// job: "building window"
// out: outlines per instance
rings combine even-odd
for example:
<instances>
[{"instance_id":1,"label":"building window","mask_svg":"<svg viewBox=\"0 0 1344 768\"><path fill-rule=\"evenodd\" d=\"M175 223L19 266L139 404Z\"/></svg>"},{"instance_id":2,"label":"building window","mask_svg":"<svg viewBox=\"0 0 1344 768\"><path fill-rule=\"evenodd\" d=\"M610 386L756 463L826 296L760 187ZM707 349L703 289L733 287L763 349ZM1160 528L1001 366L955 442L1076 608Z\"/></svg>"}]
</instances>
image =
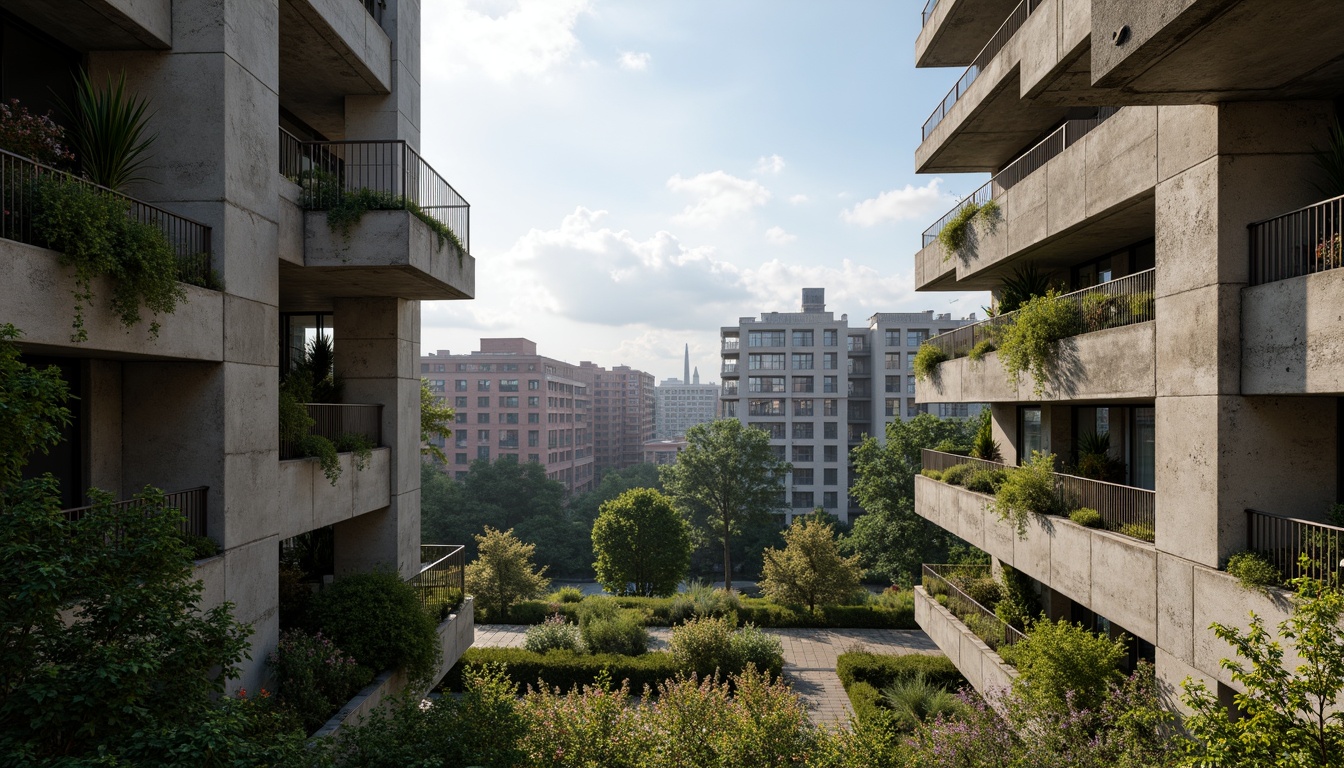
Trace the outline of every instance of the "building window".
<instances>
[{"instance_id":1,"label":"building window","mask_svg":"<svg viewBox=\"0 0 1344 768\"><path fill-rule=\"evenodd\" d=\"M455 397L454 407L460 409L468 407L468 398L464 396Z\"/></svg>"},{"instance_id":2,"label":"building window","mask_svg":"<svg viewBox=\"0 0 1344 768\"><path fill-rule=\"evenodd\" d=\"M914 362L917 356L913 354L907 354L906 357L907 358L906 371L913 374L914 368Z\"/></svg>"},{"instance_id":3,"label":"building window","mask_svg":"<svg viewBox=\"0 0 1344 768\"><path fill-rule=\"evenodd\" d=\"M921 413L927 413L927 404L917 404L914 398L907 398L906 403L906 415L909 419Z\"/></svg>"},{"instance_id":4,"label":"building window","mask_svg":"<svg viewBox=\"0 0 1344 768\"><path fill-rule=\"evenodd\" d=\"M830 492L823 492L823 507L827 509L835 509L838 504L838 496L837 492L830 491Z\"/></svg>"},{"instance_id":5,"label":"building window","mask_svg":"<svg viewBox=\"0 0 1344 768\"><path fill-rule=\"evenodd\" d=\"M466 411L463 411L455 413L455 422L462 424L467 423L468 419L468 415Z\"/></svg>"},{"instance_id":6,"label":"building window","mask_svg":"<svg viewBox=\"0 0 1344 768\"><path fill-rule=\"evenodd\" d=\"M812 353L794 353L792 356L792 366L794 370L812 370L814 366L814 359Z\"/></svg>"},{"instance_id":7,"label":"building window","mask_svg":"<svg viewBox=\"0 0 1344 768\"><path fill-rule=\"evenodd\" d=\"M753 424L751 426L767 432L771 439L784 439L786 436L786 425L782 422L766 422Z\"/></svg>"},{"instance_id":8,"label":"building window","mask_svg":"<svg viewBox=\"0 0 1344 768\"><path fill-rule=\"evenodd\" d=\"M908 376L906 382L906 393L913 396L916 392L917 380L915 376Z\"/></svg>"},{"instance_id":9,"label":"building window","mask_svg":"<svg viewBox=\"0 0 1344 768\"><path fill-rule=\"evenodd\" d=\"M529 396L527 400L528 407L539 407L540 400L539 396Z\"/></svg>"},{"instance_id":10,"label":"building window","mask_svg":"<svg viewBox=\"0 0 1344 768\"><path fill-rule=\"evenodd\" d=\"M722 385L722 393L725 395L738 395L738 380L725 380Z\"/></svg>"},{"instance_id":11,"label":"building window","mask_svg":"<svg viewBox=\"0 0 1344 768\"><path fill-rule=\"evenodd\" d=\"M519 424L519 414L515 412L510 413L506 413L500 414L500 423L511 424ZM513 406L516 407L516 402Z\"/></svg>"},{"instance_id":12,"label":"building window","mask_svg":"<svg viewBox=\"0 0 1344 768\"><path fill-rule=\"evenodd\" d=\"M1047 452L1042 426L1042 412L1040 407L1024 407L1019 410L1020 426L1019 432L1021 449L1018 453L1019 464L1031 458L1033 452Z\"/></svg>"},{"instance_id":13,"label":"building window","mask_svg":"<svg viewBox=\"0 0 1344 768\"><path fill-rule=\"evenodd\" d=\"M812 468L795 468L792 473L793 477L793 485L798 486L809 486L814 484L814 476Z\"/></svg>"},{"instance_id":14,"label":"building window","mask_svg":"<svg viewBox=\"0 0 1344 768\"><path fill-rule=\"evenodd\" d=\"M838 439L838 422L824 422L824 439L831 440Z\"/></svg>"},{"instance_id":15,"label":"building window","mask_svg":"<svg viewBox=\"0 0 1344 768\"><path fill-rule=\"evenodd\" d=\"M965 403L940 403L938 406L938 414L940 418L966 418L969 414L969 405Z\"/></svg>"},{"instance_id":16,"label":"building window","mask_svg":"<svg viewBox=\"0 0 1344 768\"><path fill-rule=\"evenodd\" d=\"M720 403L721 415L722 418L737 418L737 401L732 400L730 401L724 401Z\"/></svg>"},{"instance_id":17,"label":"building window","mask_svg":"<svg viewBox=\"0 0 1344 768\"><path fill-rule=\"evenodd\" d=\"M468 454L464 452L460 452L454 454L454 464L459 465L466 465L468 462Z\"/></svg>"},{"instance_id":18,"label":"building window","mask_svg":"<svg viewBox=\"0 0 1344 768\"><path fill-rule=\"evenodd\" d=\"M812 347L814 344L813 330L794 330L792 333L792 347Z\"/></svg>"},{"instance_id":19,"label":"building window","mask_svg":"<svg viewBox=\"0 0 1344 768\"><path fill-rule=\"evenodd\" d=\"M838 485L838 468L824 468L823 473L823 484L827 486L834 486Z\"/></svg>"},{"instance_id":20,"label":"building window","mask_svg":"<svg viewBox=\"0 0 1344 768\"><path fill-rule=\"evenodd\" d=\"M795 491L792 495L792 507L795 509L812 509L814 506L814 493L809 491L805 492Z\"/></svg>"},{"instance_id":21,"label":"building window","mask_svg":"<svg viewBox=\"0 0 1344 768\"><path fill-rule=\"evenodd\" d=\"M900 370L900 352L889 352L884 354L884 368L887 370Z\"/></svg>"},{"instance_id":22,"label":"building window","mask_svg":"<svg viewBox=\"0 0 1344 768\"><path fill-rule=\"evenodd\" d=\"M809 445L792 446L792 461L796 463L809 463L814 461L814 451L813 446Z\"/></svg>"},{"instance_id":23,"label":"building window","mask_svg":"<svg viewBox=\"0 0 1344 768\"><path fill-rule=\"evenodd\" d=\"M455 380L455 391L459 392L463 392L468 391L468 380Z\"/></svg>"},{"instance_id":24,"label":"building window","mask_svg":"<svg viewBox=\"0 0 1344 768\"><path fill-rule=\"evenodd\" d=\"M535 453L528 453L528 462L533 463L540 464L540 459L539 454Z\"/></svg>"},{"instance_id":25,"label":"building window","mask_svg":"<svg viewBox=\"0 0 1344 768\"><path fill-rule=\"evenodd\" d=\"M786 460L786 447L781 445L772 445L770 448L772 455L776 460L782 462Z\"/></svg>"},{"instance_id":26,"label":"building window","mask_svg":"<svg viewBox=\"0 0 1344 768\"><path fill-rule=\"evenodd\" d=\"M847 350L851 352L862 352L867 349L866 338L863 336L852 335L847 337Z\"/></svg>"},{"instance_id":27,"label":"building window","mask_svg":"<svg viewBox=\"0 0 1344 768\"><path fill-rule=\"evenodd\" d=\"M801 416L810 417L814 415L814 400L810 399L794 399L793 415L797 417Z\"/></svg>"},{"instance_id":28,"label":"building window","mask_svg":"<svg viewBox=\"0 0 1344 768\"><path fill-rule=\"evenodd\" d=\"M812 439L814 436L814 427L813 422L793 422L793 439Z\"/></svg>"},{"instance_id":29,"label":"building window","mask_svg":"<svg viewBox=\"0 0 1344 768\"><path fill-rule=\"evenodd\" d=\"M460 429L455 431L455 447L460 448L466 448L468 443L468 435L466 431Z\"/></svg>"},{"instance_id":30,"label":"building window","mask_svg":"<svg viewBox=\"0 0 1344 768\"><path fill-rule=\"evenodd\" d=\"M500 384L499 391L504 392L519 392L519 381L516 379L501 379Z\"/></svg>"},{"instance_id":31,"label":"building window","mask_svg":"<svg viewBox=\"0 0 1344 768\"><path fill-rule=\"evenodd\" d=\"M490 439L490 430L478 430L478 436L477 438L478 442L488 442Z\"/></svg>"},{"instance_id":32,"label":"building window","mask_svg":"<svg viewBox=\"0 0 1344 768\"><path fill-rule=\"evenodd\" d=\"M777 331L750 331L748 335L748 347L783 347L785 344L785 332L781 330Z\"/></svg>"},{"instance_id":33,"label":"building window","mask_svg":"<svg viewBox=\"0 0 1344 768\"><path fill-rule=\"evenodd\" d=\"M885 417L898 417L900 408L900 398L885 398Z\"/></svg>"},{"instance_id":34,"label":"building window","mask_svg":"<svg viewBox=\"0 0 1344 768\"><path fill-rule=\"evenodd\" d=\"M838 331L833 329L826 330L823 330L823 346L832 347L838 346Z\"/></svg>"},{"instance_id":35,"label":"building window","mask_svg":"<svg viewBox=\"0 0 1344 768\"><path fill-rule=\"evenodd\" d=\"M477 424L490 424L490 412L481 412L477 414Z\"/></svg>"},{"instance_id":36,"label":"building window","mask_svg":"<svg viewBox=\"0 0 1344 768\"><path fill-rule=\"evenodd\" d=\"M528 413L527 423L532 424L539 424L540 422L539 418L540 414L536 413Z\"/></svg>"},{"instance_id":37,"label":"building window","mask_svg":"<svg viewBox=\"0 0 1344 768\"><path fill-rule=\"evenodd\" d=\"M823 399L823 416L834 417L839 416L838 399Z\"/></svg>"},{"instance_id":38,"label":"building window","mask_svg":"<svg viewBox=\"0 0 1344 768\"><path fill-rule=\"evenodd\" d=\"M823 370L838 370L838 353L834 352L823 353Z\"/></svg>"},{"instance_id":39,"label":"building window","mask_svg":"<svg viewBox=\"0 0 1344 768\"><path fill-rule=\"evenodd\" d=\"M929 331L926 329L922 330L907 330L907 347L913 348L917 348L929 338Z\"/></svg>"},{"instance_id":40,"label":"building window","mask_svg":"<svg viewBox=\"0 0 1344 768\"><path fill-rule=\"evenodd\" d=\"M898 394L900 391L900 376L885 376L885 393Z\"/></svg>"},{"instance_id":41,"label":"building window","mask_svg":"<svg viewBox=\"0 0 1344 768\"><path fill-rule=\"evenodd\" d=\"M528 381L528 391L538 391L540 388L540 381L534 379Z\"/></svg>"},{"instance_id":42,"label":"building window","mask_svg":"<svg viewBox=\"0 0 1344 768\"><path fill-rule=\"evenodd\" d=\"M504 408L519 408L519 400L518 396L501 396L499 399L499 407Z\"/></svg>"},{"instance_id":43,"label":"building window","mask_svg":"<svg viewBox=\"0 0 1344 768\"><path fill-rule=\"evenodd\" d=\"M488 379L479 379L477 382L477 387L478 391L486 392L491 391L492 380Z\"/></svg>"},{"instance_id":44,"label":"building window","mask_svg":"<svg viewBox=\"0 0 1344 768\"><path fill-rule=\"evenodd\" d=\"M491 447L487 445L482 445L477 447L477 459L489 460Z\"/></svg>"},{"instance_id":45,"label":"building window","mask_svg":"<svg viewBox=\"0 0 1344 768\"><path fill-rule=\"evenodd\" d=\"M769 353L765 354L757 353L748 355L749 370L786 370L786 355L782 353Z\"/></svg>"},{"instance_id":46,"label":"building window","mask_svg":"<svg viewBox=\"0 0 1344 768\"><path fill-rule=\"evenodd\" d=\"M901 347L901 333L899 329L889 329L884 331L884 345L887 347Z\"/></svg>"},{"instance_id":47,"label":"building window","mask_svg":"<svg viewBox=\"0 0 1344 768\"><path fill-rule=\"evenodd\" d=\"M748 391L754 393L783 393L786 391L785 386L785 377L781 376L775 377L754 377L748 377Z\"/></svg>"},{"instance_id":48,"label":"building window","mask_svg":"<svg viewBox=\"0 0 1344 768\"><path fill-rule=\"evenodd\" d=\"M779 416L784 415L784 401L781 399L751 399L749 403L748 415L753 416Z\"/></svg>"},{"instance_id":49,"label":"building window","mask_svg":"<svg viewBox=\"0 0 1344 768\"><path fill-rule=\"evenodd\" d=\"M823 393L838 394L838 376L823 376Z\"/></svg>"}]
</instances>

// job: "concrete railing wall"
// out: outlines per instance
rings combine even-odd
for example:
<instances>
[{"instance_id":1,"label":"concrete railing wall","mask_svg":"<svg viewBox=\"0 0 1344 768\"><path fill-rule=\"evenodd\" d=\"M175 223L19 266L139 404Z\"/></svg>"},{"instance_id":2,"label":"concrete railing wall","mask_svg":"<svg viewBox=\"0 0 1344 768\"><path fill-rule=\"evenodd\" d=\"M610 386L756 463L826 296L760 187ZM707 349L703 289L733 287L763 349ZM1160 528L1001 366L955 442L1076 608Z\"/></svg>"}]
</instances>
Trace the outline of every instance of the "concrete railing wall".
<instances>
[{"instance_id":1,"label":"concrete railing wall","mask_svg":"<svg viewBox=\"0 0 1344 768\"><path fill-rule=\"evenodd\" d=\"M1336 396L1344 389L1344 315L1339 310L1339 298L1344 295L1344 268L1327 271L1242 289L1242 317L1241 392L1247 395L1284 395L1317 394Z\"/></svg>"},{"instance_id":2,"label":"concrete railing wall","mask_svg":"<svg viewBox=\"0 0 1344 768\"><path fill-rule=\"evenodd\" d=\"M353 453L338 454L342 472L335 484L330 482L315 459L295 459L280 462L279 484L281 496L278 538L284 539L318 528L334 524L387 507L390 502L390 448L375 448L366 467L362 470L355 469Z\"/></svg>"},{"instance_id":3,"label":"concrete railing wall","mask_svg":"<svg viewBox=\"0 0 1344 768\"><path fill-rule=\"evenodd\" d=\"M995 696L1011 686L1018 673L945 607L941 605L920 586L915 586L914 591L915 615L917 623L959 670L975 690L983 695L993 704Z\"/></svg>"}]
</instances>

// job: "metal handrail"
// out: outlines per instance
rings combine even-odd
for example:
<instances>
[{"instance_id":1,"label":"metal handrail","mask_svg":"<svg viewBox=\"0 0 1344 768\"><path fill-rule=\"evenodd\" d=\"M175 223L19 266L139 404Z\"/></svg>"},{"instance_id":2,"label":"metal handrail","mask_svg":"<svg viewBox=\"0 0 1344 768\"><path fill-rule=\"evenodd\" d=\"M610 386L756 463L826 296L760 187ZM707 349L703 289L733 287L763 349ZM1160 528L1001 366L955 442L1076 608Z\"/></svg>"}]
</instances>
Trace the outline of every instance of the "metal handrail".
<instances>
[{"instance_id":1,"label":"metal handrail","mask_svg":"<svg viewBox=\"0 0 1344 768\"><path fill-rule=\"evenodd\" d=\"M155 228L161 232L172 249L177 263L177 280L204 287L212 286L211 273L212 250L211 229L208 225L168 211L85 179L8 151L0 151L0 237L42 247L51 245L33 231L32 220L35 213L31 185L38 177L51 176L80 185L121 202L129 218Z\"/></svg>"},{"instance_id":2,"label":"metal handrail","mask_svg":"<svg viewBox=\"0 0 1344 768\"><path fill-rule=\"evenodd\" d=\"M1341 231L1344 227L1344 196L1339 196L1248 225L1250 241L1250 285L1257 285L1344 267L1344 249L1341 242Z\"/></svg>"},{"instance_id":3,"label":"metal handrail","mask_svg":"<svg viewBox=\"0 0 1344 768\"><path fill-rule=\"evenodd\" d=\"M373 447L382 447L382 404L358 404L304 403L307 414L314 422L308 434L322 436L334 442L346 435L359 435L369 441ZM296 446L288 442L282 442L280 449L280 459L285 460L303 457Z\"/></svg>"},{"instance_id":4,"label":"metal handrail","mask_svg":"<svg viewBox=\"0 0 1344 768\"><path fill-rule=\"evenodd\" d=\"M1068 120L1046 137L1013 160L988 181L965 198L923 232L922 245L926 247L935 242L943 227L964 208L972 203L980 205L998 197L1004 192L1029 176L1089 133L1119 111L1116 107L1099 107L1097 117Z\"/></svg>"},{"instance_id":5,"label":"metal handrail","mask_svg":"<svg viewBox=\"0 0 1344 768\"><path fill-rule=\"evenodd\" d=\"M1081 322L1076 335L1153 320L1155 316L1155 269L1149 269L1066 294L1058 298L1076 304ZM1006 313L931 337L925 343L938 347L951 359L967 356L976 345L984 341L997 342L1001 329L1011 324L1017 315L1016 311Z\"/></svg>"},{"instance_id":6,"label":"metal handrail","mask_svg":"<svg viewBox=\"0 0 1344 768\"><path fill-rule=\"evenodd\" d=\"M1326 524L1247 508L1247 549L1266 557L1276 567L1286 583L1298 577L1308 577L1336 584L1341 583L1341 575L1344 571L1344 528ZM1305 566L1299 560L1305 554L1309 560Z\"/></svg>"},{"instance_id":7,"label":"metal handrail","mask_svg":"<svg viewBox=\"0 0 1344 768\"><path fill-rule=\"evenodd\" d=\"M939 0L927 0L926 4L921 12L921 27L926 26L933 11L936 7Z\"/></svg>"},{"instance_id":8,"label":"metal handrail","mask_svg":"<svg viewBox=\"0 0 1344 768\"><path fill-rule=\"evenodd\" d=\"M1092 508L1100 514L1107 530L1139 540L1153 542L1155 534L1155 492L1151 490L1056 472L1052 472L1055 482L1055 493L1062 507L1069 509ZM921 468L943 471L956 464L971 464L986 469L1012 469L1009 465L924 448L921 452Z\"/></svg>"},{"instance_id":9,"label":"metal handrail","mask_svg":"<svg viewBox=\"0 0 1344 768\"><path fill-rule=\"evenodd\" d=\"M185 534L199 536L207 536L207 499L208 485L163 494L163 508L182 512L181 531ZM99 508L101 505L86 505L62 510L65 519L70 522L77 521L90 511ZM147 502L142 499L129 499L111 503L112 508L134 508L146 506Z\"/></svg>"},{"instance_id":10,"label":"metal handrail","mask_svg":"<svg viewBox=\"0 0 1344 768\"><path fill-rule=\"evenodd\" d=\"M980 72L991 62L1013 37L1025 22L1028 17L1040 4L1043 0L1022 0L988 41L922 127L922 140L926 140L931 132L941 121L950 109L976 80Z\"/></svg>"},{"instance_id":11,"label":"metal handrail","mask_svg":"<svg viewBox=\"0 0 1344 768\"><path fill-rule=\"evenodd\" d=\"M439 615L440 620L447 618L447 613L460 604L465 594L465 549L463 545L427 545L421 544L421 569L407 581L417 592L422 607Z\"/></svg>"},{"instance_id":12,"label":"metal handrail","mask_svg":"<svg viewBox=\"0 0 1344 768\"><path fill-rule=\"evenodd\" d=\"M994 650L1006 645L1013 645L1026 638L1024 633L1001 619L991 610L972 598L952 580L956 576L942 571L957 570L959 575L977 574L983 577L991 575L991 567L986 565L922 564L922 586L933 595L939 594L934 589L941 589L948 598L947 608L964 623L973 615L977 620L967 627Z\"/></svg>"}]
</instances>

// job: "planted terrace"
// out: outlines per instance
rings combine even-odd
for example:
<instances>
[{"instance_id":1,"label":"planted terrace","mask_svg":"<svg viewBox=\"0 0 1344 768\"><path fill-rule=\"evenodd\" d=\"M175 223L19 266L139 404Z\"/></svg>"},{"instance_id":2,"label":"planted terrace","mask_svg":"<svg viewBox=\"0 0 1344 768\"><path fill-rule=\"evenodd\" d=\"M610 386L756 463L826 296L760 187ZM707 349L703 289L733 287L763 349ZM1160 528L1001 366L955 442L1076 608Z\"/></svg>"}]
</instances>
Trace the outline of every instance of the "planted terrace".
<instances>
[{"instance_id":1,"label":"planted terrace","mask_svg":"<svg viewBox=\"0 0 1344 768\"><path fill-rule=\"evenodd\" d=\"M162 509L168 512L177 512L181 514L180 529L183 535L202 537L207 535L207 486L193 488L164 494L162 507L155 505L151 507L148 501L139 498L119 501L112 503L113 508L144 508L148 510L157 510ZM67 521L74 522L82 518L91 511L97 509L100 505L89 505L62 510L62 514Z\"/></svg>"},{"instance_id":2,"label":"planted terrace","mask_svg":"<svg viewBox=\"0 0 1344 768\"><path fill-rule=\"evenodd\" d=\"M463 545L425 545L421 544L421 569L407 581L416 591L422 606L443 621L451 610L460 605L465 594L465 557Z\"/></svg>"},{"instance_id":3,"label":"planted terrace","mask_svg":"<svg viewBox=\"0 0 1344 768\"><path fill-rule=\"evenodd\" d=\"M1336 269L1344 267L1344 249L1341 245L1341 232L1344 227L1344 196L1339 196L1287 213L1249 225L1251 249L1250 285L1258 285Z\"/></svg>"},{"instance_id":4,"label":"planted terrace","mask_svg":"<svg viewBox=\"0 0 1344 768\"><path fill-rule=\"evenodd\" d=\"M1024 633L999 617L993 608L976 599L968 590L975 591L977 585L990 584L993 588L990 592L997 593L997 587L989 565L933 564L923 564L922 569L922 585L929 595L945 607L989 647L996 651L1003 646L1015 644L1025 637Z\"/></svg>"},{"instance_id":5,"label":"planted terrace","mask_svg":"<svg viewBox=\"0 0 1344 768\"><path fill-rule=\"evenodd\" d=\"M1280 515L1247 508L1247 550L1262 557L1276 569L1284 586L1299 577L1307 577L1339 585L1344 568L1344 527Z\"/></svg>"}]
</instances>

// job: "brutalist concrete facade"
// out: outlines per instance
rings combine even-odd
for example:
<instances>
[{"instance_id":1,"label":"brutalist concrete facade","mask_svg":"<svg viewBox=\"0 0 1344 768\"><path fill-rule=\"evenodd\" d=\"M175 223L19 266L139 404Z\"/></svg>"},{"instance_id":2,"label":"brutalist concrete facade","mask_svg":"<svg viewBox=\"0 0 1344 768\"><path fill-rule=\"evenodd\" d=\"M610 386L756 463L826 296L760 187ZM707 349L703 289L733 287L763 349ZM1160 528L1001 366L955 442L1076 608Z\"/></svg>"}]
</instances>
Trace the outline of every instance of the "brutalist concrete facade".
<instances>
[{"instance_id":1,"label":"brutalist concrete facade","mask_svg":"<svg viewBox=\"0 0 1344 768\"><path fill-rule=\"evenodd\" d=\"M1033 265L1069 291L1152 270L1152 320L1067 338L1061 345L1067 370L1041 394L1008 383L997 353L942 363L938 384L919 389L921 402L989 401L1006 463L1018 462L1031 446L1055 453L1063 469L1081 436L1108 423L1100 413L1140 415L1115 433L1121 445L1146 434L1151 454L1115 448L1115 457L1130 463L1127 483L1154 491L1155 542L1089 531L1060 518L1033 525L1022 540L986 509L987 497L920 478L915 505L921 515L967 538L1036 580L1053 614L1104 618L1138 640L1166 686L1190 676L1232 685L1217 661L1231 652L1207 629L1212 620L1244 626L1253 608L1272 625L1286 614L1284 603L1246 592L1221 570L1230 554L1248 548L1248 508L1324 524L1330 505L1344 497L1340 458L1344 279L1329 251L1340 217L1321 212L1309 243L1283 226L1259 224L1328 201L1312 148L1325 146L1344 83L1338 39L1344 24L1330 3L1299 1L1269 4L1246 1L1137 3L1120 0L1028 0L1012 10L990 0L939 0L917 43L919 65L979 65L929 120L915 162L922 173L978 171L995 175L979 199L998 203L1001 219L975 224L971 247L948 255L934 239L941 221L929 229L915 263L919 290L1001 289L1017 268ZM990 49L988 34L968 42L965 29L1000 29ZM960 31L936 29L954 19ZM1256 260L1268 251L1279 261Z\"/></svg>"},{"instance_id":2,"label":"brutalist concrete facade","mask_svg":"<svg viewBox=\"0 0 1344 768\"><path fill-rule=\"evenodd\" d=\"M282 124L302 127L308 140L400 140L418 150L420 133L419 0L389 0L372 4L326 0L100 0L55 4L20 0L4 3L7 23L37 45L67 51L98 81L125 73L128 89L151 103L150 132L156 134L142 180L128 194L209 227L211 261L222 289L186 287L187 297L153 340L143 325L125 332L105 310L109 287L97 283L86 343L69 341L72 274L55 252L0 239L0 319L24 330L24 353L66 360L80 383L79 433L67 479L81 489L100 487L126 498L147 483L169 490L208 486L208 532L224 552L199 567L209 605L231 600L237 618L252 625L250 658L237 685L254 689L266 680L265 660L278 638L277 575L280 539L330 524L334 530L336 576L383 566L409 576L420 569L419 299L470 298L474 291L474 258L440 243L422 221L402 210L371 213L345 236L332 235L323 212L301 208L302 188L282 167ZM361 472L342 456L343 474L332 486L310 460L280 461L277 421L282 323L289 313L323 315L335 340L335 370L345 381L344 401L382 405L381 445Z\"/></svg>"}]
</instances>

